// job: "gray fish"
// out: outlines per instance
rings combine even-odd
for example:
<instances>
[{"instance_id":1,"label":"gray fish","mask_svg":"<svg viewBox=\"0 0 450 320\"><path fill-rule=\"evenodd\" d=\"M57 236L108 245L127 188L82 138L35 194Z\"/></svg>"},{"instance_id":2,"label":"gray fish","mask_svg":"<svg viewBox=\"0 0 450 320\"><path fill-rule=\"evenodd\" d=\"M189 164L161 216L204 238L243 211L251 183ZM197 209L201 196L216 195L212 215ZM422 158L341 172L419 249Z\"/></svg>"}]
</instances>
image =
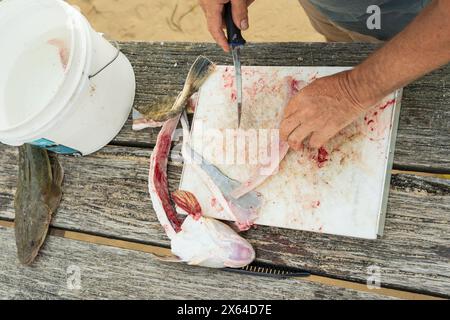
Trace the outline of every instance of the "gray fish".
<instances>
[{"instance_id":1,"label":"gray fish","mask_svg":"<svg viewBox=\"0 0 450 320\"><path fill-rule=\"evenodd\" d=\"M56 212L62 197L62 191L61 187L63 180L64 172L55 154L50 156L46 150L27 144L19 147L19 170L18 185L15 197L15 231L16 243L19 261L25 265L30 265L35 259L47 235L52 216Z\"/></svg>"}]
</instances>

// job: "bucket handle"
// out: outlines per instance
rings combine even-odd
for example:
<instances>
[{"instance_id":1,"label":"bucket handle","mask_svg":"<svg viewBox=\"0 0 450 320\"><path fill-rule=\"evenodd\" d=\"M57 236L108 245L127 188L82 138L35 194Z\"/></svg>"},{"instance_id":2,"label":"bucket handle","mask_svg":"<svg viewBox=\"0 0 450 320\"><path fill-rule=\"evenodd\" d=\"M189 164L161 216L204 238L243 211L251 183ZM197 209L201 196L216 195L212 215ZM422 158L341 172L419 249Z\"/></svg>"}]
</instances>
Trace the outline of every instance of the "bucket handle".
<instances>
[{"instance_id":1,"label":"bucket handle","mask_svg":"<svg viewBox=\"0 0 450 320\"><path fill-rule=\"evenodd\" d=\"M99 74L109 66L119 57L120 53L120 44L115 40L111 40L117 50L116 54L115 55L112 60L109 61L106 65L101 68L96 72L93 74L88 76L89 81L90 80Z\"/></svg>"}]
</instances>

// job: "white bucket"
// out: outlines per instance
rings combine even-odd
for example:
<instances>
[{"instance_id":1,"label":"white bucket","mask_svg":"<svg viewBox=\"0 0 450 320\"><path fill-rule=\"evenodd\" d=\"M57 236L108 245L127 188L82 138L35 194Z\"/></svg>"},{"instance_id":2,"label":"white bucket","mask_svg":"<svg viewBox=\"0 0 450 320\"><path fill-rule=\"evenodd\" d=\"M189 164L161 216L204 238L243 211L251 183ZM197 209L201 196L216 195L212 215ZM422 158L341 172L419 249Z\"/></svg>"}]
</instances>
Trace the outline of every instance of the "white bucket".
<instances>
[{"instance_id":1,"label":"white bucket","mask_svg":"<svg viewBox=\"0 0 450 320\"><path fill-rule=\"evenodd\" d=\"M2 0L0 4L0 42L2 46L0 53L0 142L16 146L28 143L42 146L59 153L87 155L100 149L113 139L120 131L127 119L131 110L135 93L135 76L131 65L127 58L99 34L92 29L89 23L80 12L65 2L58 0Z\"/></svg>"}]
</instances>

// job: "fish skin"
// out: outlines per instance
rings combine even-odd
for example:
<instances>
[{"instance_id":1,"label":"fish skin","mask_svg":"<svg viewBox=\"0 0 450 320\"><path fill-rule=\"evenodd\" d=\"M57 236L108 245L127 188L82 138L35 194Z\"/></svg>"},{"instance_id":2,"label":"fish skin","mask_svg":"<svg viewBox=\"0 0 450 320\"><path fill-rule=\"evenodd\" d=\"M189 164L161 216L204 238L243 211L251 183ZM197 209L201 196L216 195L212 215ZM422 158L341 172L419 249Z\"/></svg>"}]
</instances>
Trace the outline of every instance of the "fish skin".
<instances>
[{"instance_id":1,"label":"fish skin","mask_svg":"<svg viewBox=\"0 0 450 320\"><path fill-rule=\"evenodd\" d=\"M55 155L50 156L46 150L27 144L19 147L19 172L18 185L15 197L15 234L18 257L19 261L24 265L28 265L32 264L45 240L48 231L52 216L56 212L62 197L62 191L61 187L63 180L64 173L62 168Z\"/></svg>"}]
</instances>

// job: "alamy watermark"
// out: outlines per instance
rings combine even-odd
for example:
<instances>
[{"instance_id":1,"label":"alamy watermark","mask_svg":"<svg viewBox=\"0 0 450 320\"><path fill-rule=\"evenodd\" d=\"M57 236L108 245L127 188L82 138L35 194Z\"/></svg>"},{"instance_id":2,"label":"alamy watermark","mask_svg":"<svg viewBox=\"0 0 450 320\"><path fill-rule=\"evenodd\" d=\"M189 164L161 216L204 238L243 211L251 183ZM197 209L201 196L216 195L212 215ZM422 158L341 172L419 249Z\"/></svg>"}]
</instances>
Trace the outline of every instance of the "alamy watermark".
<instances>
[{"instance_id":1,"label":"alamy watermark","mask_svg":"<svg viewBox=\"0 0 450 320\"><path fill-rule=\"evenodd\" d=\"M380 289L381 287L381 269L379 266L375 265L370 265L372 266L367 267L367 273L368 277L366 282L368 289Z\"/></svg>"},{"instance_id":2,"label":"alamy watermark","mask_svg":"<svg viewBox=\"0 0 450 320\"><path fill-rule=\"evenodd\" d=\"M210 129L212 128L204 129L204 123L201 121L196 121L194 138L189 147L196 152L198 156L190 156L183 159L187 163L194 162L199 165L205 159L213 159L214 165L248 165L257 167L260 175L271 175L277 173L280 160L280 138L279 129ZM179 153L182 148L182 142L176 144L173 150ZM182 130L176 130L174 137L174 142L182 135Z\"/></svg>"},{"instance_id":3,"label":"alamy watermark","mask_svg":"<svg viewBox=\"0 0 450 320\"><path fill-rule=\"evenodd\" d=\"M366 25L369 30L380 30L381 28L381 8L377 5L369 5L365 13L370 14L366 22Z\"/></svg>"},{"instance_id":4,"label":"alamy watermark","mask_svg":"<svg viewBox=\"0 0 450 320\"><path fill-rule=\"evenodd\" d=\"M70 265L66 270L66 277L67 275L66 281L67 289L72 290L81 290L82 286L81 281L81 270L79 266L74 265Z\"/></svg>"}]
</instances>

